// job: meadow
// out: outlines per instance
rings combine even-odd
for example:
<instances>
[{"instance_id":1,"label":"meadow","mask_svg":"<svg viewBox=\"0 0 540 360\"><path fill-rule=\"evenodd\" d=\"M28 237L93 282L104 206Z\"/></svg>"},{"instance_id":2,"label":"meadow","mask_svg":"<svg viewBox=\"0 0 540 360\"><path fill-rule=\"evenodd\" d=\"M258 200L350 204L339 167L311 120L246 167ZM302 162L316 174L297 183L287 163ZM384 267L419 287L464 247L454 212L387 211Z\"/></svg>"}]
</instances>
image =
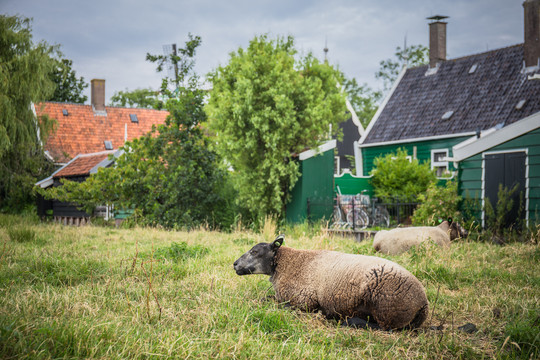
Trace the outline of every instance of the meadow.
<instances>
[{"instance_id":1,"label":"meadow","mask_svg":"<svg viewBox=\"0 0 540 360\"><path fill-rule=\"evenodd\" d=\"M101 359L216 358L261 359L338 359L361 358L394 359L515 359L535 359L540 357L540 249L537 233L521 242L513 242L503 246L469 240L459 240L446 250L426 244L400 256L385 256L410 270L425 286L430 304L430 315L421 329L388 332L340 327L336 321L327 320L319 313L308 313L282 307L272 299L273 291L266 275L237 276L232 267L234 261L257 242L273 240L279 229L270 223L259 233L243 230L228 233L214 232L204 229L187 232L144 228L122 229L100 226L75 227L40 223L33 218L0 215L0 359L97 358ZM371 240L358 243L351 239L329 235L321 225L304 225L284 228L286 246L307 249L327 249L375 256ZM477 331L468 333L457 328L467 323L475 324Z\"/></svg>"}]
</instances>

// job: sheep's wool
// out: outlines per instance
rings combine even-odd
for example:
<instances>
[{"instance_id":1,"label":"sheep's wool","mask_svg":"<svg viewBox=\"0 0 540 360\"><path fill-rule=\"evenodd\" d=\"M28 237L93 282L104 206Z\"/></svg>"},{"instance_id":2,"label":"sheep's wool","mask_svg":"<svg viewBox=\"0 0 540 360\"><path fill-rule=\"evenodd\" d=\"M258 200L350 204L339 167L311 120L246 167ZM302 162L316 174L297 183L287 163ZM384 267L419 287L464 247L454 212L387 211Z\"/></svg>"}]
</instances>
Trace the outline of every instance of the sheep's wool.
<instances>
[{"instance_id":1,"label":"sheep's wool","mask_svg":"<svg viewBox=\"0 0 540 360\"><path fill-rule=\"evenodd\" d=\"M370 256L347 254L332 251L312 250L298 250L281 246L276 255L276 269L271 279L279 302L289 302L291 306L310 311L321 310L326 316L338 318L358 317L368 320L375 320L382 329L399 329L407 326L416 327L422 324L428 313L428 301L422 284L407 270L394 262L384 259Z\"/></svg>"}]
</instances>

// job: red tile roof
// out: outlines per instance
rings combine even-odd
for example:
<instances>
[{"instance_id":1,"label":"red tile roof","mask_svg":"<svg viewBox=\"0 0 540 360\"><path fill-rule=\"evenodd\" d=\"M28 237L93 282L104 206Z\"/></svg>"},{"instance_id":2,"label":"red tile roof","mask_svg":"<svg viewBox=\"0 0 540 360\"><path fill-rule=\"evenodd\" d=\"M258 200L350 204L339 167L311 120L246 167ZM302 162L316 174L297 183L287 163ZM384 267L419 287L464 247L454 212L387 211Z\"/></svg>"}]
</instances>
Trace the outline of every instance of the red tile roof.
<instances>
[{"instance_id":1,"label":"red tile roof","mask_svg":"<svg viewBox=\"0 0 540 360\"><path fill-rule=\"evenodd\" d=\"M103 160L107 159L108 155L113 153L113 151L109 151L92 154L88 154L80 155L53 175L53 178L57 178L73 176L89 175L91 169L93 168Z\"/></svg>"},{"instance_id":2,"label":"red tile roof","mask_svg":"<svg viewBox=\"0 0 540 360\"><path fill-rule=\"evenodd\" d=\"M152 125L163 124L169 113L161 110L128 108L106 107L107 116L95 115L91 105L84 105L68 103L44 102L35 105L36 115L48 114L50 118L56 119L57 123L55 132L50 135L43 148L58 162L66 162L79 154L95 153L106 150L104 141L111 141L113 149L117 149L124 144L125 129L127 123L127 139L132 140L150 132ZM130 114L136 114L138 119L137 123L131 121ZM68 116L63 116L63 110L67 110Z\"/></svg>"}]
</instances>

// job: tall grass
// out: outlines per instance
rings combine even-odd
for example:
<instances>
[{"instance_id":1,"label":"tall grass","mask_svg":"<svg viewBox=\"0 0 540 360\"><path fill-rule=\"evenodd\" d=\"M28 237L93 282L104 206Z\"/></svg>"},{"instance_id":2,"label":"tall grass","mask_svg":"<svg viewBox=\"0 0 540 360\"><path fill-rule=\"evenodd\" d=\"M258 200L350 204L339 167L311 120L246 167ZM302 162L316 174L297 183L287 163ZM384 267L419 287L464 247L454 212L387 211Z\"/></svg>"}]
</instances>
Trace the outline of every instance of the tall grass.
<instances>
[{"instance_id":1,"label":"tall grass","mask_svg":"<svg viewBox=\"0 0 540 360\"><path fill-rule=\"evenodd\" d=\"M357 243L350 239L329 236L308 226L280 229L270 220L266 221L260 233L238 231L227 234L202 230L187 232L164 231L148 228L114 229L91 226L78 228L51 224L40 224L19 219L4 220L0 215L0 233L0 359L90 358L120 359L175 358L276 358L313 359L381 358L400 359L481 358L538 358L540 354L540 252L538 243L513 243L503 246L465 240L453 244L449 251L428 244L396 257L385 256L405 266L424 284L431 304L430 315L425 325L417 331L388 332L342 328L317 313L307 313L281 307L269 298L274 294L267 277L258 275L238 277L232 269L233 261L259 241L271 239L281 230L286 234L285 245L304 249L329 249L352 253L375 255L371 241ZM34 233L40 241L17 241L8 234L13 227ZM467 322L474 323L480 331L470 334L457 329ZM429 330L428 326L442 326L442 331Z\"/></svg>"}]
</instances>

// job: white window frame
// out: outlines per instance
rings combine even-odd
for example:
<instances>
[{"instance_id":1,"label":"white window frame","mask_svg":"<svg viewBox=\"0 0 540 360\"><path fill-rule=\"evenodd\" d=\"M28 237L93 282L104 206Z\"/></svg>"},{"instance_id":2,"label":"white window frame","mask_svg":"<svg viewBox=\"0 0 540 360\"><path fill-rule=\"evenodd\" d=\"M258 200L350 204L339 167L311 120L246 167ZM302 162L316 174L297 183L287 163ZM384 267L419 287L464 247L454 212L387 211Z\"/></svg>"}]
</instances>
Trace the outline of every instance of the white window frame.
<instances>
[{"instance_id":1,"label":"white window frame","mask_svg":"<svg viewBox=\"0 0 540 360\"><path fill-rule=\"evenodd\" d=\"M407 154L406 159L410 162L412 162L413 159L412 156L408 155ZM392 161L393 160L399 159L396 157L391 157Z\"/></svg>"},{"instance_id":2,"label":"white window frame","mask_svg":"<svg viewBox=\"0 0 540 360\"><path fill-rule=\"evenodd\" d=\"M341 172L340 156L334 156L335 170L334 175L336 176L340 176Z\"/></svg>"},{"instance_id":3,"label":"white window frame","mask_svg":"<svg viewBox=\"0 0 540 360\"><path fill-rule=\"evenodd\" d=\"M449 154L449 149L445 148L447 149L432 149L431 152L431 169L433 170L436 168L445 167L446 171L450 172L449 165L449 161L435 161L435 154L438 153L445 153L445 156L442 158L448 158ZM437 177L440 178L448 178L446 177Z\"/></svg>"}]
</instances>

